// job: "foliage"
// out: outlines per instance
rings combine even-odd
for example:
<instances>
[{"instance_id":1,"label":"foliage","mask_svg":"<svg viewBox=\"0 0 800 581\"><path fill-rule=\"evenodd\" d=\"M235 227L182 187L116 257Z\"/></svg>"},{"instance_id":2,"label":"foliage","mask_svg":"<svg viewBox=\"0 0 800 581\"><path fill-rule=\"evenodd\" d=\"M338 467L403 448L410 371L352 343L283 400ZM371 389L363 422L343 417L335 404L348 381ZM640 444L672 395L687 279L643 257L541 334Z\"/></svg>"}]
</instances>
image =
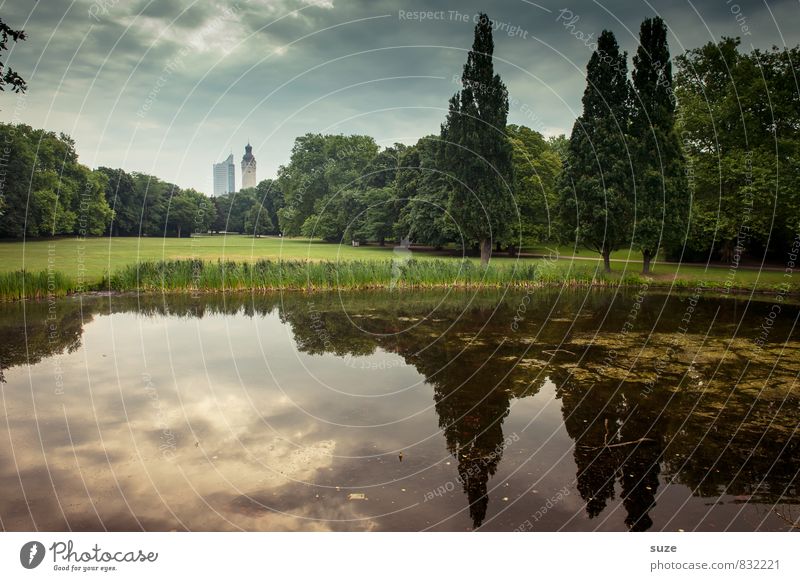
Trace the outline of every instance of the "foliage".
<instances>
[{"instance_id":1,"label":"foliage","mask_svg":"<svg viewBox=\"0 0 800 581\"><path fill-rule=\"evenodd\" d=\"M0 124L0 141L6 143L8 154L4 178L5 209L0 219L0 237L30 237L75 234L85 236L102 234L114 214L105 199L106 177L78 163L74 143L68 135L33 129L26 125Z\"/></svg>"},{"instance_id":2,"label":"foliage","mask_svg":"<svg viewBox=\"0 0 800 581\"><path fill-rule=\"evenodd\" d=\"M27 88L25 80L17 73L12 69L0 61L0 91L5 91L7 85L13 93L25 92ZM2 53L7 50L9 40L16 42L26 40L26 33L22 30L17 30L13 29L0 19L0 57L2 57Z\"/></svg>"},{"instance_id":3,"label":"foliage","mask_svg":"<svg viewBox=\"0 0 800 581\"><path fill-rule=\"evenodd\" d=\"M630 142L635 168L634 214L636 218L632 245L643 253L643 273L649 273L651 259L657 256L662 245L679 250L685 237L690 202L679 138L675 126L675 100L673 91L672 68L667 40L667 28L662 18L647 18L641 25L639 46L633 59L634 69L632 74L633 94L630 133Z\"/></svg>"},{"instance_id":4,"label":"foliage","mask_svg":"<svg viewBox=\"0 0 800 581\"><path fill-rule=\"evenodd\" d=\"M315 204L315 212L307 217L301 228L301 235L311 238L320 238L327 242L348 243L354 239L363 218L363 211L362 197L359 191L352 189L345 189L319 199Z\"/></svg>"},{"instance_id":5,"label":"foliage","mask_svg":"<svg viewBox=\"0 0 800 581\"><path fill-rule=\"evenodd\" d=\"M3 190L7 207L0 219L0 236L13 238L76 235L82 237L108 234L118 236L188 236L193 233L208 231L216 215L216 210L212 201L201 193L191 189L181 189L154 176L105 167L101 167L94 171L79 163L73 140L67 135L33 129L26 125L0 124L0 139L8 143L8 155L4 178Z\"/></svg>"},{"instance_id":6,"label":"foliage","mask_svg":"<svg viewBox=\"0 0 800 581\"><path fill-rule=\"evenodd\" d=\"M375 240L383 247L386 239L392 239L394 232L394 227L398 219L399 212L395 188L389 185L381 187L370 187L362 194L362 202L363 208L358 229L355 236L361 240Z\"/></svg>"},{"instance_id":7,"label":"foliage","mask_svg":"<svg viewBox=\"0 0 800 581\"><path fill-rule=\"evenodd\" d=\"M553 226L555 221L558 198L557 184L561 170L561 160L553 141L548 141L539 133L525 126L509 125L506 131L513 149L514 181L514 189L516 205L515 215L507 242L512 245L521 241L523 246L530 244L549 240L556 235Z\"/></svg>"},{"instance_id":8,"label":"foliage","mask_svg":"<svg viewBox=\"0 0 800 581\"><path fill-rule=\"evenodd\" d=\"M186 237L194 233L204 233L209 230L216 217L216 209L213 201L203 194L192 189L182 189L151 175L139 173L129 174L123 170L101 167L95 172L103 175L106 179L105 198L114 212L113 219L106 230L108 234L115 236L128 236L133 235Z\"/></svg>"},{"instance_id":9,"label":"foliage","mask_svg":"<svg viewBox=\"0 0 800 581\"><path fill-rule=\"evenodd\" d=\"M173 233L178 237L204 233L209 230L216 215L216 209L214 203L203 194L193 189L185 189L175 192L170 200L166 218L166 232Z\"/></svg>"},{"instance_id":10,"label":"foliage","mask_svg":"<svg viewBox=\"0 0 800 581\"><path fill-rule=\"evenodd\" d=\"M133 176L121 169L115 169L104 167L99 167L96 172L106 177L106 186L105 195L107 202L113 211L113 219L109 225L110 233L114 235L135 235L140 233L140 226L142 214L142 197L135 186Z\"/></svg>"},{"instance_id":11,"label":"foliage","mask_svg":"<svg viewBox=\"0 0 800 581\"><path fill-rule=\"evenodd\" d=\"M371 136L307 134L296 139L289 162L280 168L276 180L263 180L256 187L212 198L149 175L105 167L93 171L80 164L71 137L21 125L0 124L0 140L6 144L0 205L0 237L115 236L183 237L208 231L312 237L334 243L398 241L439 248L454 245L466 254L480 247L482 261L488 261L493 242L510 247L551 244L556 236L573 248L584 247L599 253L610 270L612 252L628 245L643 256L645 273L661 251L671 258L738 261L742 254L784 262L800 228L800 94L797 83L800 48L741 51L738 39L727 39L690 50L676 58L674 89L666 26L659 17L644 20L629 82L627 58L610 31L602 31L588 65L582 112L569 135L546 138L530 128L507 124L509 94L493 66L492 22L481 14L463 73L461 90L453 96L439 136L425 136L412 146L397 144L381 149ZM0 22L0 52L25 35ZM13 90L24 90L24 81L4 78ZM12 74L0 62L0 75Z\"/></svg>"},{"instance_id":12,"label":"foliage","mask_svg":"<svg viewBox=\"0 0 800 581\"><path fill-rule=\"evenodd\" d=\"M718 256L727 261L744 251L756 255L772 254L784 261L786 252L800 227L800 93L797 84L800 48L763 50L757 49L745 54L739 51L739 39L724 38L718 43L709 43L677 57L676 94L679 104L678 121L690 172L690 189L694 192L688 249L692 257L706 259Z\"/></svg>"},{"instance_id":13,"label":"foliage","mask_svg":"<svg viewBox=\"0 0 800 581\"><path fill-rule=\"evenodd\" d=\"M441 136L445 145L441 149L440 168L448 173L449 189L448 210L466 241L479 243L482 263L488 263L491 254L492 241L507 238L510 225L515 216L512 187L513 181L512 147L505 133L508 113L508 91L493 67L493 55L492 22L482 13L475 28L474 42L463 70L461 91L450 99L448 115L442 127Z\"/></svg>"},{"instance_id":14,"label":"foliage","mask_svg":"<svg viewBox=\"0 0 800 581\"><path fill-rule=\"evenodd\" d=\"M244 223L244 232L257 237L262 235L269 234L274 228L267 209L259 202L255 202L245 214Z\"/></svg>"},{"instance_id":15,"label":"foliage","mask_svg":"<svg viewBox=\"0 0 800 581\"><path fill-rule=\"evenodd\" d=\"M278 212L284 205L284 198L276 180L267 179L257 183L255 195L257 200L264 209L269 220L268 222L264 221L264 224L269 224L268 231L263 233L270 234L279 234L278 223Z\"/></svg>"},{"instance_id":16,"label":"foliage","mask_svg":"<svg viewBox=\"0 0 800 581\"><path fill-rule=\"evenodd\" d=\"M598 39L597 46L587 65L587 85L583 97L583 113L576 121L573 128L561 183L561 218L568 231L566 235L576 243L596 251L603 256L606 269L610 270L610 253L628 243L631 235L632 211L629 197L631 189L631 162L626 144L629 119L629 102L626 53L620 51L613 33L604 30Z\"/></svg>"},{"instance_id":17,"label":"foliage","mask_svg":"<svg viewBox=\"0 0 800 581\"><path fill-rule=\"evenodd\" d=\"M394 228L396 238L400 240L407 239L416 243L440 247L451 241L459 241L458 231L452 217L447 212L449 194L448 183L443 172L437 166L439 152L442 145L441 140L435 136L425 136L403 153L396 181L398 220Z\"/></svg>"},{"instance_id":18,"label":"foliage","mask_svg":"<svg viewBox=\"0 0 800 581\"><path fill-rule=\"evenodd\" d=\"M324 208L336 209L341 202L335 199L346 189L357 189L368 165L380 150L372 137L360 135L333 135L307 134L296 139L288 165L280 167L278 174L278 185L284 196L284 206L277 211L278 220L282 233L287 236L295 236L310 228L313 221L306 224L310 217L320 214Z\"/></svg>"},{"instance_id":19,"label":"foliage","mask_svg":"<svg viewBox=\"0 0 800 581\"><path fill-rule=\"evenodd\" d=\"M216 232L236 232L240 233L247 232L245 221L246 216L250 209L259 203L257 195L257 188L249 188L234 192L230 192L213 198L216 209L216 217L212 225L212 230Z\"/></svg>"}]
</instances>

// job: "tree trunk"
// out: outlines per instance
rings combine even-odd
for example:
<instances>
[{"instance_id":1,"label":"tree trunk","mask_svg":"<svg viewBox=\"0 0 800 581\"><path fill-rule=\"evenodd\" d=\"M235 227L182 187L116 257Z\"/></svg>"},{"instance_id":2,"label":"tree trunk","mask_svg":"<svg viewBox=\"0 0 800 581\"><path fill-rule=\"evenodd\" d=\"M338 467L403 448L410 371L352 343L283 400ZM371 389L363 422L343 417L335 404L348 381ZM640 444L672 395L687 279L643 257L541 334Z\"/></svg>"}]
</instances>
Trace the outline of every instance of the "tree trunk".
<instances>
[{"instance_id":1,"label":"tree trunk","mask_svg":"<svg viewBox=\"0 0 800 581\"><path fill-rule=\"evenodd\" d=\"M727 263L732 261L734 253L733 248L734 247L733 243L729 241L725 241L721 246L720 253L720 257L722 262Z\"/></svg>"},{"instance_id":2,"label":"tree trunk","mask_svg":"<svg viewBox=\"0 0 800 581\"><path fill-rule=\"evenodd\" d=\"M500 252L502 251L501 244L500 240L499 242L498 240L496 243L495 251L499 253Z\"/></svg>"},{"instance_id":3,"label":"tree trunk","mask_svg":"<svg viewBox=\"0 0 800 581\"><path fill-rule=\"evenodd\" d=\"M485 266L488 264L491 257L492 251L492 245L490 239L482 239L480 242L480 246L481 264Z\"/></svg>"},{"instance_id":4,"label":"tree trunk","mask_svg":"<svg viewBox=\"0 0 800 581\"><path fill-rule=\"evenodd\" d=\"M610 253L612 252L608 249L604 249L602 252L603 259L604 263L604 271L608 273L611 272L610 257Z\"/></svg>"},{"instance_id":5,"label":"tree trunk","mask_svg":"<svg viewBox=\"0 0 800 581\"><path fill-rule=\"evenodd\" d=\"M649 252L643 252L643 274L650 274L651 270L651 263L652 257Z\"/></svg>"},{"instance_id":6,"label":"tree trunk","mask_svg":"<svg viewBox=\"0 0 800 581\"><path fill-rule=\"evenodd\" d=\"M385 245L385 240L382 236L379 240L379 246L384 247Z\"/></svg>"}]
</instances>

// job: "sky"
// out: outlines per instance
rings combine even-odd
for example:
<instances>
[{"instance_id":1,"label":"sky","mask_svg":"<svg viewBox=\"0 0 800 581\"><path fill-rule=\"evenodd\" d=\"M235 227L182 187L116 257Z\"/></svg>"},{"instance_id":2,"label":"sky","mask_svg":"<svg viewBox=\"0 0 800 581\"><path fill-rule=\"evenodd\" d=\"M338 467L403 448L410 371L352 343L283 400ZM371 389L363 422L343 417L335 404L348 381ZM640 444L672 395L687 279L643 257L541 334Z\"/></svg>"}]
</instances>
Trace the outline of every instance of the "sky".
<instances>
[{"instance_id":1,"label":"sky","mask_svg":"<svg viewBox=\"0 0 800 581\"><path fill-rule=\"evenodd\" d=\"M459 89L460 74L470 48L477 14L485 10L495 24L495 68L509 88L509 122L526 125L546 135L568 133L580 111L586 65L595 39L603 29L612 30L630 58L635 51L639 24L645 18L659 14L668 25L673 56L725 36L741 38L744 49L800 45L800 0L673 0L611 0L605 1L569 0L429 1L417 0L0 0L0 17L13 28L24 28L29 39L11 46L3 61L27 79L26 95L0 94L0 120L71 134L82 163L91 167L106 166L153 174L182 187L212 193L212 164L234 153L237 188L241 182L240 161L248 140L258 161L258 180L275 177L280 165L287 164L295 137L308 133L369 134L383 147L395 142L414 143L419 137L438 132L451 95Z\"/></svg>"}]
</instances>

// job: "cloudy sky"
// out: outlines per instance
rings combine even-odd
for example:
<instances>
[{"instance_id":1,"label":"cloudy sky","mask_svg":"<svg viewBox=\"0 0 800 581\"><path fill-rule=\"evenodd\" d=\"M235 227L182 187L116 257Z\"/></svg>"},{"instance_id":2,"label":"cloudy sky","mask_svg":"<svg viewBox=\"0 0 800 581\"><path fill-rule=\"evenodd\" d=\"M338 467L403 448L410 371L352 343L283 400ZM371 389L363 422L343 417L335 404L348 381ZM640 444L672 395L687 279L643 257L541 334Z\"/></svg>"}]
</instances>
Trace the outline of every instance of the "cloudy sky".
<instances>
[{"instance_id":1,"label":"cloudy sky","mask_svg":"<svg viewBox=\"0 0 800 581\"><path fill-rule=\"evenodd\" d=\"M73 135L82 163L150 173L183 186L211 193L211 164L233 152L237 165L237 187L241 178L238 165L248 139L258 160L258 179L274 177L278 167L288 161L294 137L309 132L370 134L383 146L397 141L409 143L438 130L472 41L475 14L484 9L495 22L495 65L510 90L510 122L525 124L547 135L568 132L578 111L591 42L604 27L612 30L629 54L635 50L638 25L643 18L659 13L668 24L673 55L724 36L740 36L745 47L795 46L800 40L800 0L606 0L540 0L460 1L386 0L1 0L1 18L14 28L25 28L29 39L12 47L5 61L28 81L28 93L21 100L6 92L0 95L0 121L25 123Z\"/></svg>"}]
</instances>

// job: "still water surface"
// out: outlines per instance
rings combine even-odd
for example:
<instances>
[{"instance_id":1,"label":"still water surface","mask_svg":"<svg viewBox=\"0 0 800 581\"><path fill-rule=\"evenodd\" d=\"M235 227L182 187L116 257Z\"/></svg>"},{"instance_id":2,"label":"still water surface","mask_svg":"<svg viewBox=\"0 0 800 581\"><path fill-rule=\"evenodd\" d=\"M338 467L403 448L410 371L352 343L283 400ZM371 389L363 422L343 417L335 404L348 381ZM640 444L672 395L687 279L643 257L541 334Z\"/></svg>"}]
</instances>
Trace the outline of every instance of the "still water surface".
<instances>
[{"instance_id":1,"label":"still water surface","mask_svg":"<svg viewBox=\"0 0 800 581\"><path fill-rule=\"evenodd\" d=\"M3 412L0 416L0 526L6 530L730 530L787 530L798 517L800 339L795 328L799 308L783 302L777 312L769 298L752 302L700 295L669 296L635 289L624 293L604 291L333 293L203 297L102 297L0 306L0 363Z\"/></svg>"}]
</instances>

